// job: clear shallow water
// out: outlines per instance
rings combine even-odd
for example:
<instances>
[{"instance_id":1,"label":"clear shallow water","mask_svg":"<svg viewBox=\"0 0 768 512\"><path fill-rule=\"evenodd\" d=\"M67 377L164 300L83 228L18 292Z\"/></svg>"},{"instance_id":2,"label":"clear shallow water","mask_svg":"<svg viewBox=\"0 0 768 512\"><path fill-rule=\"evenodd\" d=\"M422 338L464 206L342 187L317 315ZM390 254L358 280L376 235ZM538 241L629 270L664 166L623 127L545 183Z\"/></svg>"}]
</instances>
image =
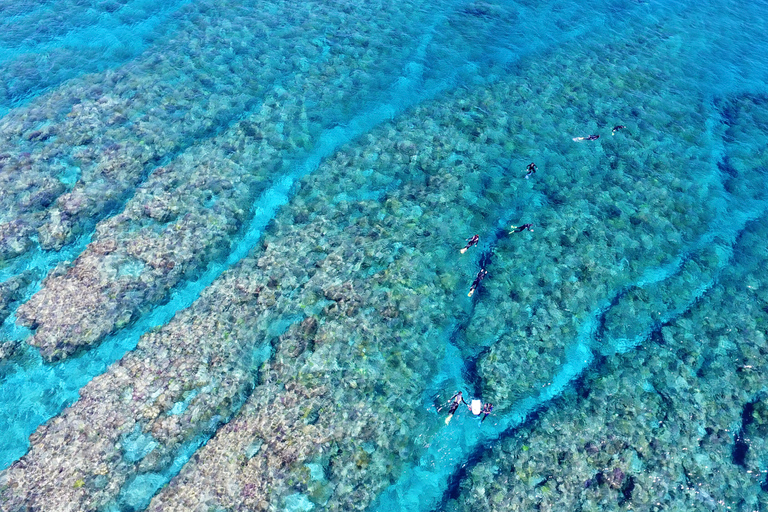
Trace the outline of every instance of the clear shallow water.
<instances>
[{"instance_id":1,"label":"clear shallow water","mask_svg":"<svg viewBox=\"0 0 768 512\"><path fill-rule=\"evenodd\" d=\"M3 120L3 296L2 421L8 434L0 447L2 501L10 508L150 510L195 508L464 510L545 507L568 509L709 509L719 503L741 510L761 510L767 502L764 408L765 301L763 287L766 139L764 22L768 5L589 2L576 5L460 2L376 5L271 3L256 10L236 3L128 4L9 4L2 53L6 114ZM457 389L495 403L495 414L482 424L462 413L446 428L436 407ZM490 273L471 301L465 292L481 265ZM463 238L480 232L481 244L459 258ZM507 225L535 222L534 232L507 234ZM521 171L533 159L540 170L527 181ZM598 141L575 143L571 137L599 133ZM52 57L78 66L49 65Z\"/></svg>"},{"instance_id":2,"label":"clear shallow water","mask_svg":"<svg viewBox=\"0 0 768 512\"><path fill-rule=\"evenodd\" d=\"M91 3L45 2L13 2L5 6L0 39L0 61L3 65L4 83L1 110L3 114L12 108L71 78L90 72L96 72L125 63L143 52L154 40L173 28L172 14L185 6L189 2L95 2Z\"/></svg>"}]
</instances>

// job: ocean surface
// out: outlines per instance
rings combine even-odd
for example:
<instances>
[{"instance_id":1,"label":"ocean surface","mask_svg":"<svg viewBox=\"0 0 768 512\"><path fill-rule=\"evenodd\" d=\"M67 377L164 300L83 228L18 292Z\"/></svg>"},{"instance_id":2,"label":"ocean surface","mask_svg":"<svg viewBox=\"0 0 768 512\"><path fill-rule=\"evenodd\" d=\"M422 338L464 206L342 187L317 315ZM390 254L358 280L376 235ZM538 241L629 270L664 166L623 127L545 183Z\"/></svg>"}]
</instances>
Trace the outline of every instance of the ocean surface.
<instances>
[{"instance_id":1,"label":"ocean surface","mask_svg":"<svg viewBox=\"0 0 768 512\"><path fill-rule=\"evenodd\" d=\"M278 0L244 3L233 0L0 0L0 464L0 511L351 511L768 511L768 81L768 2L625 0L544 1ZM471 401L494 406L489 415L471 413Z\"/></svg>"}]
</instances>

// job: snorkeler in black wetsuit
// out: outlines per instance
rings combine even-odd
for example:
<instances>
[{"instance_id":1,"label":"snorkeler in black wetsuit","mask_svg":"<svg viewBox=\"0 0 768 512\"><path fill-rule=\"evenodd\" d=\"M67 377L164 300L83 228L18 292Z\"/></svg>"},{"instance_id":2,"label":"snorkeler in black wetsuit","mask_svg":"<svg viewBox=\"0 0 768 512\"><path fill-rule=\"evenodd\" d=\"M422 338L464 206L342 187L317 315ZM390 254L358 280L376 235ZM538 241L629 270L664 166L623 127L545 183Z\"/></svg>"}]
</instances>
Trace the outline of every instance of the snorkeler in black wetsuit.
<instances>
[{"instance_id":1,"label":"snorkeler in black wetsuit","mask_svg":"<svg viewBox=\"0 0 768 512\"><path fill-rule=\"evenodd\" d=\"M481 424L486 419L488 415L490 415L493 409L493 405L490 403L486 403L483 407L481 413L484 414L481 420Z\"/></svg>"},{"instance_id":2,"label":"snorkeler in black wetsuit","mask_svg":"<svg viewBox=\"0 0 768 512\"><path fill-rule=\"evenodd\" d=\"M483 267L478 273L476 277L471 286L470 290L467 297L471 297L479 285L483 278L487 275L487 272Z\"/></svg>"},{"instance_id":3,"label":"snorkeler in black wetsuit","mask_svg":"<svg viewBox=\"0 0 768 512\"><path fill-rule=\"evenodd\" d=\"M516 226L512 225L511 227L512 229L513 230L509 232L509 234L518 233L526 230L533 231L532 225L531 223L527 223L520 226Z\"/></svg>"},{"instance_id":4,"label":"snorkeler in black wetsuit","mask_svg":"<svg viewBox=\"0 0 768 512\"><path fill-rule=\"evenodd\" d=\"M621 129L623 129L626 127L623 125L617 125L612 128L612 135L615 135L616 132Z\"/></svg>"},{"instance_id":5,"label":"snorkeler in black wetsuit","mask_svg":"<svg viewBox=\"0 0 768 512\"><path fill-rule=\"evenodd\" d=\"M459 251L463 254L464 253L470 248L478 243L479 239L479 235L477 234L472 237L467 239L466 239L468 243L467 244L464 248Z\"/></svg>"},{"instance_id":6,"label":"snorkeler in black wetsuit","mask_svg":"<svg viewBox=\"0 0 768 512\"><path fill-rule=\"evenodd\" d=\"M462 403L466 405L466 401L463 399L463 395L461 391L459 391L451 397L450 402L449 414L445 420L445 424L448 425L459 406Z\"/></svg>"},{"instance_id":7,"label":"snorkeler in black wetsuit","mask_svg":"<svg viewBox=\"0 0 768 512\"><path fill-rule=\"evenodd\" d=\"M591 141L600 138L600 135L597 135L593 134L586 137L575 137L571 140L578 141L585 141L583 140Z\"/></svg>"},{"instance_id":8,"label":"snorkeler in black wetsuit","mask_svg":"<svg viewBox=\"0 0 768 512\"><path fill-rule=\"evenodd\" d=\"M525 176L527 180L531 175L537 171L537 166L533 162L528 165L526 169L527 173Z\"/></svg>"}]
</instances>

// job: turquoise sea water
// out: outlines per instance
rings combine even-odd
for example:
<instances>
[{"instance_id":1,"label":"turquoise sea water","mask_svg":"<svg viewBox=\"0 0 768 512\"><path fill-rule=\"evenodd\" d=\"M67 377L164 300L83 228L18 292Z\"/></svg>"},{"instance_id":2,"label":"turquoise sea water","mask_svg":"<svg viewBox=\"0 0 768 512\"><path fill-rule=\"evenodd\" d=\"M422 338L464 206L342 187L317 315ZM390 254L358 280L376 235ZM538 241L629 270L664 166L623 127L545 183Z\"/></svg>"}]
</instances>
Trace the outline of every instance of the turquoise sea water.
<instances>
[{"instance_id":1,"label":"turquoise sea water","mask_svg":"<svg viewBox=\"0 0 768 512\"><path fill-rule=\"evenodd\" d=\"M482 1L401 2L292 1L60 2L0 2L0 426L0 510L373 510L768 510L767 279L768 3L589 0L581 3ZM447 401L458 391L495 407L483 422L462 406L447 424ZM489 272L470 297L470 286L482 268ZM475 233L480 242L463 253L459 251Z\"/></svg>"}]
</instances>

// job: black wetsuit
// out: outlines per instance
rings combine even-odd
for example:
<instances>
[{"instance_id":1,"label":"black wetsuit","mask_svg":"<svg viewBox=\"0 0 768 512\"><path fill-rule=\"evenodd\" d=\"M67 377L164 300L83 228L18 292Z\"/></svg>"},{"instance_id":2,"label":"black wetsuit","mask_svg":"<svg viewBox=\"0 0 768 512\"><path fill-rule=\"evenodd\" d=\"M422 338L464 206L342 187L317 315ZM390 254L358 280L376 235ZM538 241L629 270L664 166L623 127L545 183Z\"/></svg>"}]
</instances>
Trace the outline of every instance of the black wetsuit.
<instances>
[{"instance_id":1,"label":"black wetsuit","mask_svg":"<svg viewBox=\"0 0 768 512\"><path fill-rule=\"evenodd\" d=\"M487 272L485 269L481 269L478 273L476 277L471 286L469 294L471 295L477 288L482 280L487 274Z\"/></svg>"},{"instance_id":2,"label":"black wetsuit","mask_svg":"<svg viewBox=\"0 0 768 512\"><path fill-rule=\"evenodd\" d=\"M466 405L465 399L464 401L461 391L451 398L452 402L450 407L449 410L449 414L451 415L455 413L461 403L463 403Z\"/></svg>"},{"instance_id":3,"label":"black wetsuit","mask_svg":"<svg viewBox=\"0 0 768 512\"><path fill-rule=\"evenodd\" d=\"M468 242L464 249L468 249L473 246L477 244L479 240L479 235L475 234L477 235L475 235L469 239L467 239Z\"/></svg>"},{"instance_id":4,"label":"black wetsuit","mask_svg":"<svg viewBox=\"0 0 768 512\"><path fill-rule=\"evenodd\" d=\"M515 228L514 227L512 232L517 233L523 231L527 229L531 231L532 231L532 224L529 223Z\"/></svg>"}]
</instances>

